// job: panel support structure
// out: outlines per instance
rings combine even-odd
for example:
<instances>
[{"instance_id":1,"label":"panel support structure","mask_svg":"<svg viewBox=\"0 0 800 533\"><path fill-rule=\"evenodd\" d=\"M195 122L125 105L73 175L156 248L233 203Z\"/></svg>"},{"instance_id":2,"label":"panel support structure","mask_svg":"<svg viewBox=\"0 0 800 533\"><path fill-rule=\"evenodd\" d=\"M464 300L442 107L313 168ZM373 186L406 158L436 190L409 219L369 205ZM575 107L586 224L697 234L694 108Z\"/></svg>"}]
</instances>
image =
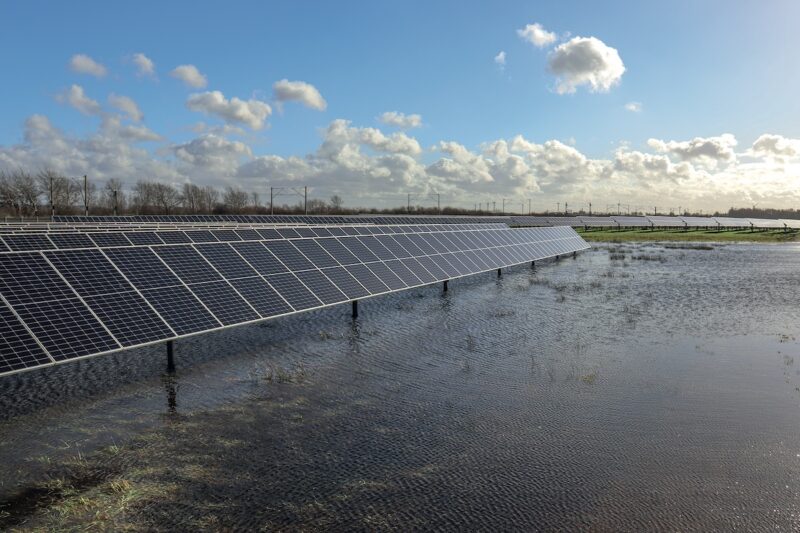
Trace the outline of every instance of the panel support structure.
<instances>
[{"instance_id":1,"label":"panel support structure","mask_svg":"<svg viewBox=\"0 0 800 533\"><path fill-rule=\"evenodd\" d=\"M503 269L499 268L497 270L497 276L499 279L502 275L502 270Z\"/></svg>"},{"instance_id":2,"label":"panel support structure","mask_svg":"<svg viewBox=\"0 0 800 533\"><path fill-rule=\"evenodd\" d=\"M353 300L352 303L352 317L354 318L358 318L358 300Z\"/></svg>"},{"instance_id":3,"label":"panel support structure","mask_svg":"<svg viewBox=\"0 0 800 533\"><path fill-rule=\"evenodd\" d=\"M444 280L443 283L443 292L447 292L448 290L448 280Z\"/></svg>"},{"instance_id":4,"label":"panel support structure","mask_svg":"<svg viewBox=\"0 0 800 533\"><path fill-rule=\"evenodd\" d=\"M169 340L166 342L167 356L167 371L171 373L175 372L174 353L174 341Z\"/></svg>"}]
</instances>

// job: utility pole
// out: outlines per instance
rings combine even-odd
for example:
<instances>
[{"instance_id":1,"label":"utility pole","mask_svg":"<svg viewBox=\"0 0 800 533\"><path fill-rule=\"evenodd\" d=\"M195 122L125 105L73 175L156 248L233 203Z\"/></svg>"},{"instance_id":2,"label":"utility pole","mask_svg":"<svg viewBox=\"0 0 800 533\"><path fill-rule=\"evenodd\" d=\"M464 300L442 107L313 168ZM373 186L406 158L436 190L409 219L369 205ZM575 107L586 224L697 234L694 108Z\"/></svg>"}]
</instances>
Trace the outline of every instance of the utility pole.
<instances>
[{"instance_id":1,"label":"utility pole","mask_svg":"<svg viewBox=\"0 0 800 533\"><path fill-rule=\"evenodd\" d=\"M496 213L496 201L493 201L492 204L493 207L492 212L495 213Z\"/></svg>"},{"instance_id":2,"label":"utility pole","mask_svg":"<svg viewBox=\"0 0 800 533\"><path fill-rule=\"evenodd\" d=\"M308 209L307 192L308 187L306 186L304 186L304 214L307 215L308 213Z\"/></svg>"},{"instance_id":3,"label":"utility pole","mask_svg":"<svg viewBox=\"0 0 800 533\"><path fill-rule=\"evenodd\" d=\"M528 202L528 215L531 215L532 212L531 207L531 200L529 197Z\"/></svg>"},{"instance_id":4,"label":"utility pole","mask_svg":"<svg viewBox=\"0 0 800 533\"><path fill-rule=\"evenodd\" d=\"M560 202L557 202L557 213L560 213Z\"/></svg>"},{"instance_id":5,"label":"utility pole","mask_svg":"<svg viewBox=\"0 0 800 533\"><path fill-rule=\"evenodd\" d=\"M592 204L593 203L589 202L589 216L593 215L592 214Z\"/></svg>"},{"instance_id":6,"label":"utility pole","mask_svg":"<svg viewBox=\"0 0 800 533\"><path fill-rule=\"evenodd\" d=\"M274 204L273 202L274 198L274 194L273 187L270 187L270 215L274 215Z\"/></svg>"},{"instance_id":7,"label":"utility pole","mask_svg":"<svg viewBox=\"0 0 800 533\"><path fill-rule=\"evenodd\" d=\"M53 178L52 174L49 178L49 192L50 198L51 216L51 220L53 219L52 218L55 214L54 202L53 193L54 195L53 188Z\"/></svg>"},{"instance_id":8,"label":"utility pole","mask_svg":"<svg viewBox=\"0 0 800 533\"><path fill-rule=\"evenodd\" d=\"M502 214L505 214L505 208L506 200L504 197L502 200Z\"/></svg>"},{"instance_id":9,"label":"utility pole","mask_svg":"<svg viewBox=\"0 0 800 533\"><path fill-rule=\"evenodd\" d=\"M412 194L408 193L407 198L407 213L410 213L410 207L411 195Z\"/></svg>"},{"instance_id":10,"label":"utility pole","mask_svg":"<svg viewBox=\"0 0 800 533\"><path fill-rule=\"evenodd\" d=\"M437 197L437 213L440 214L441 214L440 195L440 193L436 193Z\"/></svg>"},{"instance_id":11,"label":"utility pole","mask_svg":"<svg viewBox=\"0 0 800 533\"><path fill-rule=\"evenodd\" d=\"M568 213L568 205L566 201L565 204L565 209L564 214L567 215Z\"/></svg>"},{"instance_id":12,"label":"utility pole","mask_svg":"<svg viewBox=\"0 0 800 533\"><path fill-rule=\"evenodd\" d=\"M89 212L88 199L88 179L87 175L84 175L84 208L84 216L88 216Z\"/></svg>"},{"instance_id":13,"label":"utility pole","mask_svg":"<svg viewBox=\"0 0 800 533\"><path fill-rule=\"evenodd\" d=\"M115 189L111 192L113 192L113 212L114 216L118 216L118 193L117 189Z\"/></svg>"}]
</instances>

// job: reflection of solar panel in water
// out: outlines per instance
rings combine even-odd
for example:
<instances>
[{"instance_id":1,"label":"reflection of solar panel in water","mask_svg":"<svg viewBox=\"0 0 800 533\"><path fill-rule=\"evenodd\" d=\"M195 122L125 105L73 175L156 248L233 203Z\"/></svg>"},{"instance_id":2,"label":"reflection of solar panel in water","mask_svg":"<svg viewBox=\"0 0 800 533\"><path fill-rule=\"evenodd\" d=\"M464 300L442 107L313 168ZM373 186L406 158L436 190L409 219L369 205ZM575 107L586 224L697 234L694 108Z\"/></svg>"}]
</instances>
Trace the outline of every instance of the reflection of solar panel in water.
<instances>
[{"instance_id":1,"label":"reflection of solar panel in water","mask_svg":"<svg viewBox=\"0 0 800 533\"><path fill-rule=\"evenodd\" d=\"M113 245L108 247L54 249L53 243L47 250L0 252L0 330L5 334L0 342L0 375L64 361L153 343L400 290L584 249L589 246L569 227L511 229L507 227L449 226L445 230L419 225L415 234L407 227L340 228L323 232L295 231L269 240L258 231L244 234L249 240L238 234L193 233L184 244L163 244L162 233L188 234L184 232L128 232L123 247L115 236L96 239ZM62 241L70 247L76 242Z\"/></svg>"}]
</instances>

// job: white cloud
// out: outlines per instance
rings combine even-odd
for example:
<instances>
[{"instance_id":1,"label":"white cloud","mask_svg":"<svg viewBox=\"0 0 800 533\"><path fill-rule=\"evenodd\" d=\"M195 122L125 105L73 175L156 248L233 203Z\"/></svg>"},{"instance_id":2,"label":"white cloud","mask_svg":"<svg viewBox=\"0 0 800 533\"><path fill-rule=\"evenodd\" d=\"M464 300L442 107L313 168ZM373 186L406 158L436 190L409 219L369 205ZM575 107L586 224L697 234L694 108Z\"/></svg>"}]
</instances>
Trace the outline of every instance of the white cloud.
<instances>
[{"instance_id":1,"label":"white cloud","mask_svg":"<svg viewBox=\"0 0 800 533\"><path fill-rule=\"evenodd\" d=\"M300 103L307 107L321 111L326 109L327 103L318 90L311 84L301 81L290 81L285 78L273 84L274 97L276 101L281 103L289 101L295 101Z\"/></svg>"},{"instance_id":2,"label":"white cloud","mask_svg":"<svg viewBox=\"0 0 800 533\"><path fill-rule=\"evenodd\" d=\"M132 59L137 68L137 75L141 77L144 76L155 76L155 66L154 62L143 53L137 53L133 55Z\"/></svg>"},{"instance_id":3,"label":"white cloud","mask_svg":"<svg viewBox=\"0 0 800 533\"><path fill-rule=\"evenodd\" d=\"M494 58L494 62L501 67L504 67L506 64L506 52L504 51L500 51Z\"/></svg>"},{"instance_id":4,"label":"white cloud","mask_svg":"<svg viewBox=\"0 0 800 533\"><path fill-rule=\"evenodd\" d=\"M207 78L193 65L181 65L177 67L170 72L171 76L184 82L187 86L195 88L203 88L207 86Z\"/></svg>"},{"instance_id":5,"label":"white cloud","mask_svg":"<svg viewBox=\"0 0 800 533\"><path fill-rule=\"evenodd\" d=\"M619 83L623 74L626 70L617 50L608 46L600 40L594 37L576 37L558 46L551 53L548 60L548 68L557 78L556 90L559 94L574 93L579 86L586 85L593 92L606 92Z\"/></svg>"},{"instance_id":6,"label":"white cloud","mask_svg":"<svg viewBox=\"0 0 800 533\"><path fill-rule=\"evenodd\" d=\"M751 154L757 156L779 158L792 158L800 155L800 139L793 139L773 134L762 134L753 144L751 150Z\"/></svg>"},{"instance_id":7,"label":"white cloud","mask_svg":"<svg viewBox=\"0 0 800 533\"><path fill-rule=\"evenodd\" d=\"M641 113L643 109L642 103L633 101L625 104L624 108L628 111L635 113Z\"/></svg>"},{"instance_id":8,"label":"white cloud","mask_svg":"<svg viewBox=\"0 0 800 533\"><path fill-rule=\"evenodd\" d=\"M658 152L672 154L685 161L697 161L715 166L720 163L732 162L736 159L735 149L738 143L735 137L727 133L719 136L706 138L698 137L688 141L665 141L651 138L647 142L650 147Z\"/></svg>"},{"instance_id":9,"label":"white cloud","mask_svg":"<svg viewBox=\"0 0 800 533\"><path fill-rule=\"evenodd\" d=\"M518 200L533 198L533 209L551 208L566 201L575 206L592 200L595 207L621 201L638 205L680 205L711 210L756 203L778 207L793 207L800 202L800 146L798 140L765 133L743 153L736 153L732 134L681 141L653 141L647 150L634 150L625 144L606 157L593 158L555 139L538 142L521 136L491 140L474 149L452 139L435 144L431 150L422 151L417 140L401 132L387 134L375 128L358 127L345 120L334 120L323 130L320 145L309 153L286 156L264 153L256 156L248 142L229 140L219 134L205 132L189 142L168 141L141 125L124 125L120 116L107 114L96 131L83 136L68 136L42 115L33 115L26 121L22 143L0 146L0 169L21 167L34 170L47 166L66 175L88 174L100 181L115 176L131 186L142 177L180 184L188 180L203 185L237 185L246 190L258 190L267 178L276 183L308 185L320 199L337 193L351 206L404 206L408 192L421 198L432 192L441 193L443 205L473 206L477 202L496 201L499 208L502 198L514 199L513 208L520 206ZM717 159L725 164L708 164Z\"/></svg>"},{"instance_id":10,"label":"white cloud","mask_svg":"<svg viewBox=\"0 0 800 533\"><path fill-rule=\"evenodd\" d=\"M91 75L100 78L104 77L107 73L107 68L87 55L83 54L75 54L70 58L69 66L72 71L78 73Z\"/></svg>"},{"instance_id":11,"label":"white cloud","mask_svg":"<svg viewBox=\"0 0 800 533\"><path fill-rule=\"evenodd\" d=\"M70 88L56 96L56 100L62 103L66 103L83 114L88 115L99 115L101 111L101 107L98 102L86 96L83 87L79 85L73 84Z\"/></svg>"},{"instance_id":12,"label":"white cloud","mask_svg":"<svg viewBox=\"0 0 800 533\"><path fill-rule=\"evenodd\" d=\"M252 157L252 152L249 146L242 142L229 140L213 134L206 134L185 143L172 146L171 150L181 162L189 167L184 171L196 176L233 175L243 160Z\"/></svg>"},{"instance_id":13,"label":"white cloud","mask_svg":"<svg viewBox=\"0 0 800 533\"><path fill-rule=\"evenodd\" d=\"M411 129L419 127L422 125L422 117L418 114L409 114L407 115L403 113L394 111L385 112L379 117L379 121L384 124L402 129Z\"/></svg>"},{"instance_id":14,"label":"white cloud","mask_svg":"<svg viewBox=\"0 0 800 533\"><path fill-rule=\"evenodd\" d=\"M555 33L547 31L539 23L527 24L524 28L517 30L517 33L519 37L537 47L542 48L554 43L557 39L557 37Z\"/></svg>"},{"instance_id":15,"label":"white cloud","mask_svg":"<svg viewBox=\"0 0 800 533\"><path fill-rule=\"evenodd\" d=\"M131 98L126 96L118 95L111 93L108 98L110 105L121 111L133 121L138 122L142 120L143 114L135 101Z\"/></svg>"},{"instance_id":16,"label":"white cloud","mask_svg":"<svg viewBox=\"0 0 800 533\"><path fill-rule=\"evenodd\" d=\"M196 93L189 96L186 105L188 109L219 117L227 123L237 123L244 124L254 130L259 130L263 128L266 120L271 114L271 107L266 103L256 99L244 100L234 97L229 100L225 98L221 91L211 91L202 93Z\"/></svg>"}]
</instances>

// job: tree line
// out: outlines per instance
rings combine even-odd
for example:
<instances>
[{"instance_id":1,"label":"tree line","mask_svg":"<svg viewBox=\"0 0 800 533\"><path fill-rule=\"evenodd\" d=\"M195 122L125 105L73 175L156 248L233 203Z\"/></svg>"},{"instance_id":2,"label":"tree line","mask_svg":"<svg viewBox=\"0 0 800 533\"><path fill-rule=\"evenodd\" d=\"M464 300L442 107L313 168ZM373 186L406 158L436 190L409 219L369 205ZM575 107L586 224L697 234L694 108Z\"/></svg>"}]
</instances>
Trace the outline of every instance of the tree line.
<instances>
[{"instance_id":1,"label":"tree line","mask_svg":"<svg viewBox=\"0 0 800 533\"><path fill-rule=\"evenodd\" d=\"M232 185L221 189L209 185L201 186L186 182L180 187L152 180L138 180L128 191L120 180L111 178L98 187L96 183L83 177L69 178L47 168L34 174L22 169L10 170L0 170L0 209L5 216L39 216L81 214L88 210L92 214L266 214L271 211L270 206L263 203L258 192L248 192ZM272 211L277 214L300 213L307 211L316 214L339 213L345 212L342 198L335 194L327 201L319 199L309 199L306 206L302 199L295 205L275 205Z\"/></svg>"}]
</instances>

